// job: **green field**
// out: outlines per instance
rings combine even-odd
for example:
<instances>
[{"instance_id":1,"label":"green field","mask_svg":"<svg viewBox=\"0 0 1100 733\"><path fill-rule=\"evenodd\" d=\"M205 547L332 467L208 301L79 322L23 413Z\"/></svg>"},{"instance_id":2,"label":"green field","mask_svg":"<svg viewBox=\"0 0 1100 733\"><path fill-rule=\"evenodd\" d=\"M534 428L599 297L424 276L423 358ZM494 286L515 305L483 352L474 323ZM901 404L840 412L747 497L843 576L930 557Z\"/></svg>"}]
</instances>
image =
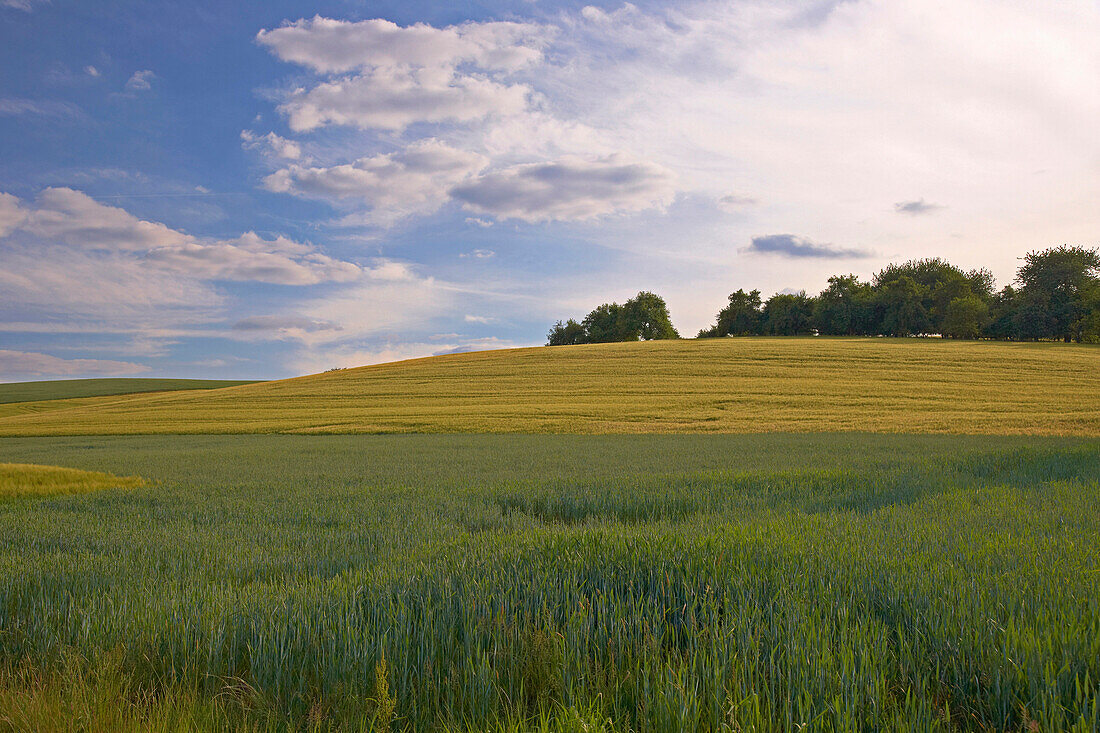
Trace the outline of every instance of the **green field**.
<instances>
[{"instance_id":1,"label":"green field","mask_svg":"<svg viewBox=\"0 0 1100 733\"><path fill-rule=\"evenodd\" d=\"M58 380L6 383L0 384L0 404L92 397L155 392L219 388L252 383L248 381L138 378L99 378L93 379Z\"/></svg>"},{"instance_id":2,"label":"green field","mask_svg":"<svg viewBox=\"0 0 1100 733\"><path fill-rule=\"evenodd\" d=\"M11 438L0 441L0 461L55 464L147 478L147 486L0 503L0 730L364 729L407 730L929 730L1096 731L1100 723L1100 446L1095 439L847 434L563 436L556 435L250 436Z\"/></svg>"},{"instance_id":3,"label":"green field","mask_svg":"<svg viewBox=\"0 0 1100 733\"><path fill-rule=\"evenodd\" d=\"M1069 435L1100 436L1100 346L1051 343L972 342L930 339L818 338L731 338L503 350L435 357L216 390L135 395L37 412L15 403L8 414L0 410L0 435L156 434L161 433L375 433L432 432L559 433L725 433L851 431L925 433Z\"/></svg>"}]
</instances>

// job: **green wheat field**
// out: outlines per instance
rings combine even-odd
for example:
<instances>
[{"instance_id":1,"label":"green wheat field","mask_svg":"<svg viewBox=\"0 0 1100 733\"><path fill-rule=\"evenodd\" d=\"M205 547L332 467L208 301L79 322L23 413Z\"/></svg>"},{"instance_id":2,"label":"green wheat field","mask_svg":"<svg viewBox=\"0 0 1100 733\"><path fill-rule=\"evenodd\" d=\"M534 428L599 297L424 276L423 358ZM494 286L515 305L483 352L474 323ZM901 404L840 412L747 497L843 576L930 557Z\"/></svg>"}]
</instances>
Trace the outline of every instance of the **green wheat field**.
<instances>
[{"instance_id":1,"label":"green wheat field","mask_svg":"<svg viewBox=\"0 0 1100 733\"><path fill-rule=\"evenodd\" d=\"M419 731L1097 731L1100 723L1100 354L1096 347L883 340L729 339L723 341L551 348L451 356L222 389L78 397L37 395L0 421L0 533L0 731L356 730Z\"/></svg>"}]
</instances>

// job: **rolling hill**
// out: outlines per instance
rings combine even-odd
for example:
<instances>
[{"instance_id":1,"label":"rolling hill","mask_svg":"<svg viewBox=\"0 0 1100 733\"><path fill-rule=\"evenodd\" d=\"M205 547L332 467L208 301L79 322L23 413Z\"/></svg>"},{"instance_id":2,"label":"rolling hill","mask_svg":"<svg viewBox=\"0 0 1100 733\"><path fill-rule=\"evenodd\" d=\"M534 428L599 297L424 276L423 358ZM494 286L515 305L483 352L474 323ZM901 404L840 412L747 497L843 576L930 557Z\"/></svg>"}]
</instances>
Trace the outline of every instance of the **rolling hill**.
<instances>
[{"instance_id":1,"label":"rolling hill","mask_svg":"<svg viewBox=\"0 0 1100 733\"><path fill-rule=\"evenodd\" d=\"M248 381L138 378L100 378L96 379L55 380L8 383L0 384L0 404L22 402L54 400L153 392L201 389L211 389L253 383Z\"/></svg>"},{"instance_id":2,"label":"rolling hill","mask_svg":"<svg viewBox=\"0 0 1100 733\"><path fill-rule=\"evenodd\" d=\"M440 356L212 390L127 395L38 413L9 414L0 418L0 435L53 435L209 433L387 433L416 432L639 433L863 431L929 433L1100 435L1100 348L1093 346L946 341L933 339L751 338L608 344L571 347L513 349Z\"/></svg>"}]
</instances>

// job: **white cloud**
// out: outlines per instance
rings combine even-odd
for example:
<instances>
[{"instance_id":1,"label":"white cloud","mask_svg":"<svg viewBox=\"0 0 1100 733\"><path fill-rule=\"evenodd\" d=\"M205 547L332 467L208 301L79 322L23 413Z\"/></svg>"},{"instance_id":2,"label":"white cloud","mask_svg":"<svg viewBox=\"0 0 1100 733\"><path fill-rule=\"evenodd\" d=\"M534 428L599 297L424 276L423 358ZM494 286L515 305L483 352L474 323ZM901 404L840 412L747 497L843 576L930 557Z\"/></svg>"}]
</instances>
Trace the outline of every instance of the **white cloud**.
<instances>
[{"instance_id":1,"label":"white cloud","mask_svg":"<svg viewBox=\"0 0 1100 733\"><path fill-rule=\"evenodd\" d=\"M96 66L91 65L87 65L84 69L85 73L90 76L94 77L98 77L102 74Z\"/></svg>"},{"instance_id":2,"label":"white cloud","mask_svg":"<svg viewBox=\"0 0 1100 733\"><path fill-rule=\"evenodd\" d=\"M402 130L415 122L468 122L492 115L510 115L521 111L526 107L529 90L525 85L501 83L487 78L456 73L450 69L424 68L382 68L360 75L326 82L294 94L280 108L287 116L291 129L298 132L311 130L327 124L350 125L365 129Z\"/></svg>"},{"instance_id":3,"label":"white cloud","mask_svg":"<svg viewBox=\"0 0 1100 733\"><path fill-rule=\"evenodd\" d=\"M280 107L294 131L308 131L327 124L348 125L366 129L401 130L416 122L470 122L492 116L507 116L525 110L530 90L526 85L507 82L502 78L539 60L552 30L542 25L507 22L468 23L439 29L422 23L404 28L382 18L353 23L317 17L259 33L256 39L283 60L303 65L328 78L311 87L296 89Z\"/></svg>"},{"instance_id":4,"label":"white cloud","mask_svg":"<svg viewBox=\"0 0 1100 733\"><path fill-rule=\"evenodd\" d=\"M179 246L154 249L147 254L146 261L204 280L252 281L286 285L309 285L325 282L347 282L360 278L362 271L357 265L337 260L316 251L312 247L295 243L282 237L272 241L264 240L251 231L236 239L209 243L192 242Z\"/></svg>"},{"instance_id":5,"label":"white cloud","mask_svg":"<svg viewBox=\"0 0 1100 733\"><path fill-rule=\"evenodd\" d=\"M123 209L102 204L81 192L66 188L51 188L43 190L22 226L29 233L48 242L62 243L85 253L97 252L116 261L129 257L145 268L184 278L204 280L254 281L290 285L307 285L330 281L345 282L360 277L361 271L357 265L333 259L310 245L294 242L282 236L268 241L249 231L232 240L204 240L157 223L139 219Z\"/></svg>"},{"instance_id":6,"label":"white cloud","mask_svg":"<svg viewBox=\"0 0 1100 733\"><path fill-rule=\"evenodd\" d=\"M150 370L148 366L129 362L93 359L64 359L42 353L0 349L0 377L7 379L64 376L72 377L87 376L122 376L142 373Z\"/></svg>"},{"instance_id":7,"label":"white cloud","mask_svg":"<svg viewBox=\"0 0 1100 733\"><path fill-rule=\"evenodd\" d=\"M240 134L243 148L250 150L257 150L274 157L289 160L299 160L302 156L302 151L299 143L292 141L270 132L265 135L258 135L248 130L242 130Z\"/></svg>"},{"instance_id":8,"label":"white cloud","mask_svg":"<svg viewBox=\"0 0 1100 733\"><path fill-rule=\"evenodd\" d=\"M150 90L152 86L152 82L156 77L153 71L149 70L140 70L134 72L125 85L125 89L130 92L137 92Z\"/></svg>"},{"instance_id":9,"label":"white cloud","mask_svg":"<svg viewBox=\"0 0 1100 733\"><path fill-rule=\"evenodd\" d=\"M0 193L0 238L3 238L20 226L26 217L26 212L22 209L19 199L15 196L5 193Z\"/></svg>"},{"instance_id":10,"label":"white cloud","mask_svg":"<svg viewBox=\"0 0 1100 733\"><path fill-rule=\"evenodd\" d=\"M122 209L101 204L80 191L64 187L44 189L39 195L34 208L28 218L24 228L38 237L54 240L85 249L144 251L162 247L179 247L195 241L190 236L159 223L140 220Z\"/></svg>"},{"instance_id":11,"label":"white cloud","mask_svg":"<svg viewBox=\"0 0 1100 733\"><path fill-rule=\"evenodd\" d=\"M362 158L352 163L325 168L293 165L275 172L265 179L265 187L272 191L330 200L349 200L369 208L370 214L358 220L364 223L389 224L413 213L431 213L447 200L449 190L483 169L488 162L483 156L453 148L436 140L424 140L412 144L398 152Z\"/></svg>"},{"instance_id":12,"label":"white cloud","mask_svg":"<svg viewBox=\"0 0 1100 733\"><path fill-rule=\"evenodd\" d=\"M283 60L303 65L321 73L343 72L363 68L411 66L453 66L466 61L488 69L515 70L536 61L541 55L540 49L552 30L540 25L508 22L467 23L438 29L422 23L404 27L383 19L349 22L316 16L312 19L302 19L272 30L260 30L256 39Z\"/></svg>"},{"instance_id":13,"label":"white cloud","mask_svg":"<svg viewBox=\"0 0 1100 733\"><path fill-rule=\"evenodd\" d=\"M664 167L615 155L593 160L570 157L547 163L524 164L497 171L492 171L470 183L452 188L452 195L474 211L490 214L502 219L518 219L530 222L557 220L574 221L590 219L612 213L638 211L671 203L675 192L672 173Z\"/></svg>"}]
</instances>

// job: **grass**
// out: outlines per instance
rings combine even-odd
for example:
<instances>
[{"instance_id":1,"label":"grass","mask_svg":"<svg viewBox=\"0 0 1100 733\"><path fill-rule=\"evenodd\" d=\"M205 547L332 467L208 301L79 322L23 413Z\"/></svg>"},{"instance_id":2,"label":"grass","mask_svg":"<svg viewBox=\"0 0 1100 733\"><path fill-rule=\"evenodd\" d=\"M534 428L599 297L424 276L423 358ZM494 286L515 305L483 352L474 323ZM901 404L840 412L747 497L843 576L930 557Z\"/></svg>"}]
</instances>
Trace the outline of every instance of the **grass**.
<instances>
[{"instance_id":1,"label":"grass","mask_svg":"<svg viewBox=\"0 0 1100 733\"><path fill-rule=\"evenodd\" d=\"M55 466L12 463L0 463L0 501L5 499L83 493L115 488L132 488L143 485L143 481L135 476L122 478L105 473L80 470Z\"/></svg>"},{"instance_id":2,"label":"grass","mask_svg":"<svg viewBox=\"0 0 1100 733\"><path fill-rule=\"evenodd\" d=\"M42 435L208 433L376 433L431 432L564 433L717 433L851 431L924 433L1100 435L1100 347L1085 345L961 342L933 339L754 338L676 341L507 350L443 356L203 392L134 395L104 403L42 413L0 416L0 435Z\"/></svg>"},{"instance_id":3,"label":"grass","mask_svg":"<svg viewBox=\"0 0 1100 733\"><path fill-rule=\"evenodd\" d=\"M136 378L103 378L96 379L56 380L9 383L0 384L0 404L23 402L31 402L141 393L203 389L211 389L253 383L248 381Z\"/></svg>"},{"instance_id":4,"label":"grass","mask_svg":"<svg viewBox=\"0 0 1100 733\"><path fill-rule=\"evenodd\" d=\"M842 434L791 435L647 435L175 436L16 438L0 441L0 460L47 462L148 477L153 483L132 489L0 503L0 729L451 730L927 730L1096 731L1100 722L1100 443L1092 438Z\"/></svg>"}]
</instances>

